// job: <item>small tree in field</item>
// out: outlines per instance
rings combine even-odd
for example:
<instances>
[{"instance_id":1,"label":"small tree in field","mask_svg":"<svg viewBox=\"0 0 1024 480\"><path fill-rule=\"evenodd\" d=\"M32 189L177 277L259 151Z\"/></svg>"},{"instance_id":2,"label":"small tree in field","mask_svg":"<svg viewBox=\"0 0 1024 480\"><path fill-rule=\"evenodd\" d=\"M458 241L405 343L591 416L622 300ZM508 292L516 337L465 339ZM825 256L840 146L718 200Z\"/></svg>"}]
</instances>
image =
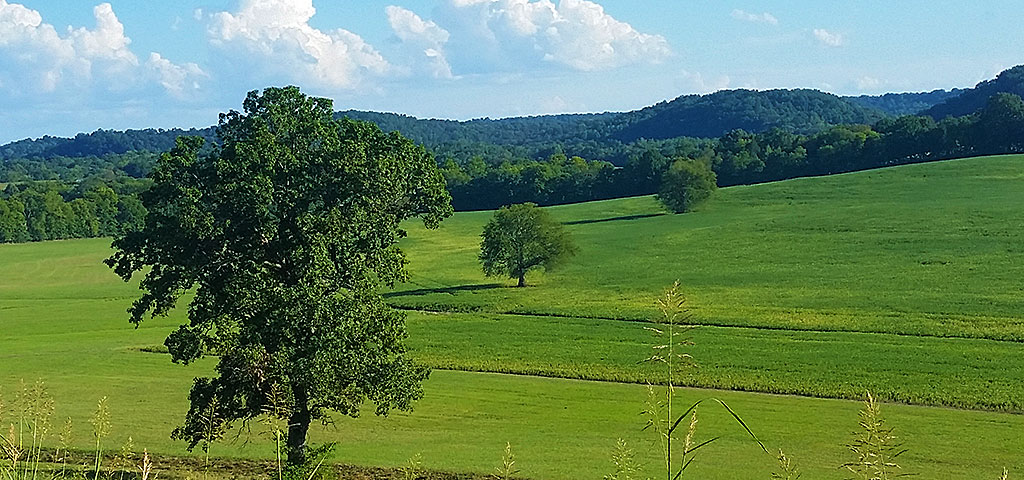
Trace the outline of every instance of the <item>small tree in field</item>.
<instances>
[{"instance_id":1,"label":"small tree in field","mask_svg":"<svg viewBox=\"0 0 1024 480\"><path fill-rule=\"evenodd\" d=\"M164 154L151 175L154 186L141 197L149 212L142 230L129 232L113 241L114 254L105 262L126 280L140 273L142 295L128 311L137 326L147 314L164 315L189 291L188 320L165 340L174 362L190 363L215 350L220 357L213 377L194 379L186 421L172 435L194 446L220 435L230 422L270 415L287 422L286 444L289 464L300 465L306 461L308 430L312 421L329 420L331 412L355 416L368 400L382 416L392 409L406 410L422 393L420 384L429 371L404 356L405 317L384 303L378 290L405 278L405 257L397 247L402 221L419 216L431 229L451 213L450 198L432 155L397 133L386 134L372 124L334 119L330 99L306 97L296 86L249 92L242 112L222 113L217 131L220 143L204 154L202 137L179 138L174 149Z\"/></svg>"},{"instance_id":2,"label":"small tree in field","mask_svg":"<svg viewBox=\"0 0 1024 480\"><path fill-rule=\"evenodd\" d=\"M480 259L485 273L489 276L506 275L511 278L518 278L518 287L526 286L525 276L528 271L540 267L550 269L574 254L576 250L568 234L562 225L551 218L549 214L532 202L503 207L497 211L484 229L482 236Z\"/></svg>"},{"instance_id":3,"label":"small tree in field","mask_svg":"<svg viewBox=\"0 0 1024 480\"><path fill-rule=\"evenodd\" d=\"M663 176L661 186L657 197L667 208L675 213L682 213L690 211L698 205L706 200L717 190L716 175L706 163L696 160L682 159L673 163Z\"/></svg>"}]
</instances>

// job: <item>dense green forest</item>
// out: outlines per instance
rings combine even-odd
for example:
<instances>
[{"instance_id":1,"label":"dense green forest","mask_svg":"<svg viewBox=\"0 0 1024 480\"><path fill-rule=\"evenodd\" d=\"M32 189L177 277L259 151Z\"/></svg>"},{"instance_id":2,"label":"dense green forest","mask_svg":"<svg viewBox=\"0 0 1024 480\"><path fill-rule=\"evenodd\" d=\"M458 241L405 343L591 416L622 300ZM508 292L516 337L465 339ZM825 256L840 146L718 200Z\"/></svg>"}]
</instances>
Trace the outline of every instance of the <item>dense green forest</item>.
<instances>
[{"instance_id":1,"label":"dense green forest","mask_svg":"<svg viewBox=\"0 0 1024 480\"><path fill-rule=\"evenodd\" d=\"M1002 72L997 78L965 91L875 97L874 103L893 109L945 99L922 115L891 116L863 107L852 108L847 100L819 92L803 90L752 91L738 90L702 96L688 96L635 112L475 120L467 122L425 120L394 114L347 111L336 115L375 122L385 131L396 130L434 150L457 210L489 209L529 201L545 205L657 193L662 175L676 159L697 160L712 167L721 186L763 182L803 176L832 174L878 167L967 156L1024 152L1024 101L1013 91L1024 91L1024 66ZM121 132L103 130L66 139L52 137L16 142L1 147L0 178L0 242L97 236L136 226L142 217L137 198L159 154L177 134L191 134L214 139L215 128L199 130L132 130ZM712 105L721 109L718 117L750 115L749 129L734 128L715 138L660 137L690 121L678 120ZM963 115L935 118L934 112L960 110L990 92L980 107ZM113 202L102 200L101 188L108 188L116 197ZM642 131L652 138L634 138L632 132ZM738 124L722 121L717 128ZM819 107L821 114L808 114Z\"/></svg>"},{"instance_id":2,"label":"dense green forest","mask_svg":"<svg viewBox=\"0 0 1024 480\"><path fill-rule=\"evenodd\" d=\"M938 120L951 116L961 116L971 114L981 108L987 103L989 98L998 93L1010 93L1020 96L1024 96L1024 65L1020 65L1001 72L995 79L981 82L974 88L965 90L959 95L920 112L922 115L926 115Z\"/></svg>"},{"instance_id":3,"label":"dense green forest","mask_svg":"<svg viewBox=\"0 0 1024 480\"><path fill-rule=\"evenodd\" d=\"M629 157L625 146L641 139L671 139L681 137L715 138L735 129L757 132L778 128L804 134L816 132L833 125L852 123L872 123L886 115L878 108L862 106L859 102L814 90L728 90L705 95L687 95L636 111L616 113L551 115L498 119L485 118L466 121L420 119L398 114L345 110L336 115L376 123L385 131L397 131L445 156L466 160L476 155L541 158L552 154L556 145L572 150L574 154L622 163ZM160 152L168 150L178 135L198 135L210 140L215 140L215 127L200 129L99 130L66 138L47 136L37 139L26 139L0 146L0 158L6 162L40 159L83 158L89 163L104 162L112 155L121 155L133 152Z\"/></svg>"},{"instance_id":4,"label":"dense green forest","mask_svg":"<svg viewBox=\"0 0 1024 480\"><path fill-rule=\"evenodd\" d=\"M11 159L0 162L0 183L18 183L34 181L59 181L71 183L94 177L110 180L122 177L144 178L155 164L160 154L159 151L133 151L121 154L114 154L79 156L58 156L47 158L36 157Z\"/></svg>"},{"instance_id":5,"label":"dense green forest","mask_svg":"<svg viewBox=\"0 0 1024 480\"><path fill-rule=\"evenodd\" d=\"M5 243L109 236L128 230L135 230L142 226L146 213L138 194L149 187L149 181L123 177L113 180L105 180L98 177L71 185L54 181L37 181L6 185L0 192L0 243Z\"/></svg>"},{"instance_id":6,"label":"dense green forest","mask_svg":"<svg viewBox=\"0 0 1024 480\"><path fill-rule=\"evenodd\" d=\"M917 114L932 107L956 97L963 93L964 89L939 90L928 92L890 93L872 96L867 95L843 97L847 100L865 107L880 110L887 114L897 116Z\"/></svg>"},{"instance_id":7,"label":"dense green forest","mask_svg":"<svg viewBox=\"0 0 1024 480\"><path fill-rule=\"evenodd\" d=\"M813 135L801 135L777 128L761 133L734 130L713 141L681 139L670 144L648 143L647 148L635 150L622 168L605 161L589 161L577 156L569 157L559 151L544 160L523 159L491 164L479 155L464 164L448 159L442 165L456 208L464 210L495 208L502 205L527 201L550 204L656 193L661 182L661 176L676 159L691 159L707 163L715 171L720 186L756 183L803 176L834 174L872 168L968 156L1024 152L1024 103L1018 95L1002 93L992 97L986 106L974 114L961 117L949 117L938 122L927 116L886 117L872 125L853 124L835 126Z\"/></svg>"},{"instance_id":8,"label":"dense green forest","mask_svg":"<svg viewBox=\"0 0 1024 480\"><path fill-rule=\"evenodd\" d=\"M202 129L151 129L118 131L101 129L91 133L80 133L72 138L46 136L36 139L26 139L0 146L0 159L7 160L26 158L88 157L103 157L107 155L146 151L151 152L162 152L173 148L176 137L184 135L205 137L209 140L214 138L214 127Z\"/></svg>"}]
</instances>

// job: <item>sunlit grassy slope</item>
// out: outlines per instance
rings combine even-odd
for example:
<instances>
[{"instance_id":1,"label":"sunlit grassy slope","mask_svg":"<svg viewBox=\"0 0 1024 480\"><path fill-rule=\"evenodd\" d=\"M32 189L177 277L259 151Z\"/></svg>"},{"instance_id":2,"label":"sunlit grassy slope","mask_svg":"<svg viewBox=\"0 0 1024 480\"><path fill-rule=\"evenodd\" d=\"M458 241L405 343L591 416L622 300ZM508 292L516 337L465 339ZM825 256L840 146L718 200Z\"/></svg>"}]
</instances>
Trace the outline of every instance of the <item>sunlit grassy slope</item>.
<instances>
[{"instance_id":1,"label":"sunlit grassy slope","mask_svg":"<svg viewBox=\"0 0 1024 480\"><path fill-rule=\"evenodd\" d=\"M770 328L853 331L1024 340L1024 156L1003 156L931 163L832 176L724 189L697 213L664 215L650 196L555 207L550 211L570 228L581 251L564 269L530 277L533 288L511 289L512 281L483 277L476 259L480 234L490 212L459 213L434 233L412 224L409 238L403 245L409 255L412 280L389 299L397 305L438 310L500 312L647 320L656 316L652 299L675 280L680 280L697 323Z\"/></svg>"},{"instance_id":2,"label":"sunlit grassy slope","mask_svg":"<svg viewBox=\"0 0 1024 480\"><path fill-rule=\"evenodd\" d=\"M715 325L694 330L696 368L681 378L698 386L856 398L869 388L885 398L911 402L1021 411L1024 345L1013 341L1024 336L1022 261L1024 158L998 156L722 190L701 212L677 216L661 215L652 198L635 198L552 208L576 235L581 254L562 271L532 276L529 289L511 289L512 282L484 278L476 266L477 235L490 213L459 213L434 232L412 227L406 247L415 284L404 285L388 299L395 304L464 313L409 313L410 345L415 357L436 367L635 382L659 376L636 362L651 351L643 324L615 319L652 320L654 298L677 277L690 298L695 322ZM99 239L0 246L0 391L9 404L19 379L46 381L56 398L58 417L72 416L77 426L75 445L89 447L88 416L101 396L109 396L116 426L111 447L132 435L137 446L159 452L180 453L183 445L168 440L169 432L184 412L190 378L210 372L213 358L188 367L172 365L166 355L141 353L138 347L158 344L184 318L182 310L133 330L123 313L138 292L101 265L110 241ZM512 442L522 474L542 478L599 478L612 468L607 457L617 437L627 438L651 465L652 437L638 428L645 386L446 371L435 371L416 412L378 419L368 415L315 433L317 441L339 440L338 461L397 466L419 452L428 468L492 473L505 442ZM901 462L926 478L994 478L1002 466L1024 470L1024 417L1012 414L887 404L885 410L910 450ZM856 420L857 402L733 392L689 390L686 400L716 394L733 404L771 448L782 447L799 462L807 478L843 478L837 467ZM772 463L722 413L706 408L702 436L727 434L697 465L699 478L767 478ZM213 455L271 456L268 440L253 430L249 444L214 445Z\"/></svg>"}]
</instances>

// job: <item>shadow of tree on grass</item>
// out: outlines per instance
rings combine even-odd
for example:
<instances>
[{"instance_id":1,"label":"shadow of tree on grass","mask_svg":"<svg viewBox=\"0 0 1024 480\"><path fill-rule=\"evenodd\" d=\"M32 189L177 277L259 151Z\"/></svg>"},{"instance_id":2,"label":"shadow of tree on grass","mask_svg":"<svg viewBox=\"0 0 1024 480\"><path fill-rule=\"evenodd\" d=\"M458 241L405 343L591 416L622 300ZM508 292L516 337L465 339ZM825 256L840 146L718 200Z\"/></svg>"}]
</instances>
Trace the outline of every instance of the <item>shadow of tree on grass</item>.
<instances>
[{"instance_id":1,"label":"shadow of tree on grass","mask_svg":"<svg viewBox=\"0 0 1024 480\"><path fill-rule=\"evenodd\" d=\"M474 284L434 288L425 288L384 293L383 298L394 298L410 296L419 296L440 293L446 293L450 295L454 295L460 292L469 292L501 288L505 288L506 285L495 283L490 283L486 284Z\"/></svg>"},{"instance_id":2,"label":"shadow of tree on grass","mask_svg":"<svg viewBox=\"0 0 1024 480\"><path fill-rule=\"evenodd\" d=\"M635 220L660 216L667 215L666 213L653 213L651 214L642 214L630 215L597 219L592 219L563 222L563 225L577 225L599 223L617 221L622 221Z\"/></svg>"}]
</instances>

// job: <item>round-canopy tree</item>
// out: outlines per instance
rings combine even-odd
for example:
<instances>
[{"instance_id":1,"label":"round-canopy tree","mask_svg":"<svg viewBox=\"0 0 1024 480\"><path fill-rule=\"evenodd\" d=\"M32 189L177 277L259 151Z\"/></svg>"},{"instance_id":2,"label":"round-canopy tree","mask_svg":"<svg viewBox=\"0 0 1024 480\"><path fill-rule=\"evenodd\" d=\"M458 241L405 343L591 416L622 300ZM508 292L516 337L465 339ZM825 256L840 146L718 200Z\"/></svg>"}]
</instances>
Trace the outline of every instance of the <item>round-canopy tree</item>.
<instances>
[{"instance_id":1,"label":"round-canopy tree","mask_svg":"<svg viewBox=\"0 0 1024 480\"><path fill-rule=\"evenodd\" d=\"M699 160L684 159L675 161L663 175L662 182L657 198L667 208L675 213L682 213L690 211L698 205L706 200L717 190L716 175L706 163Z\"/></svg>"},{"instance_id":2,"label":"round-canopy tree","mask_svg":"<svg viewBox=\"0 0 1024 480\"><path fill-rule=\"evenodd\" d=\"M355 416L366 399L376 403L376 414L386 414L391 408L406 409L422 394L420 383L429 372L404 357L405 317L387 306L376 292L379 286L405 279L405 257L395 244L404 234L399 222L419 215L429 228L451 214L450 199L432 156L397 133L385 134L372 124L334 119L330 99L306 97L295 86L249 92L242 112L221 113L217 133L221 143L205 151L201 137L179 138L171 152L163 154L151 176L155 185L141 197L149 213L142 229L114 240L115 253L105 262L126 280L148 268L140 287L143 292L128 311L137 327L147 313L165 315L185 291L195 291L188 309L189 322L172 333L165 342L175 362L189 363L214 350L221 355L214 378L197 378L191 390L189 412L174 436L195 445L230 426L230 422L269 414L287 420L288 462L295 464L305 461L307 430L313 420L325 419L330 411Z\"/></svg>"},{"instance_id":3,"label":"round-canopy tree","mask_svg":"<svg viewBox=\"0 0 1024 480\"><path fill-rule=\"evenodd\" d=\"M506 275L511 278L518 278L518 287L526 286L525 275L529 270L539 267L550 269L574 254L576 250L566 230L544 210L531 203L525 203L500 208L485 227L482 236L480 259L485 274L489 276Z\"/></svg>"}]
</instances>

